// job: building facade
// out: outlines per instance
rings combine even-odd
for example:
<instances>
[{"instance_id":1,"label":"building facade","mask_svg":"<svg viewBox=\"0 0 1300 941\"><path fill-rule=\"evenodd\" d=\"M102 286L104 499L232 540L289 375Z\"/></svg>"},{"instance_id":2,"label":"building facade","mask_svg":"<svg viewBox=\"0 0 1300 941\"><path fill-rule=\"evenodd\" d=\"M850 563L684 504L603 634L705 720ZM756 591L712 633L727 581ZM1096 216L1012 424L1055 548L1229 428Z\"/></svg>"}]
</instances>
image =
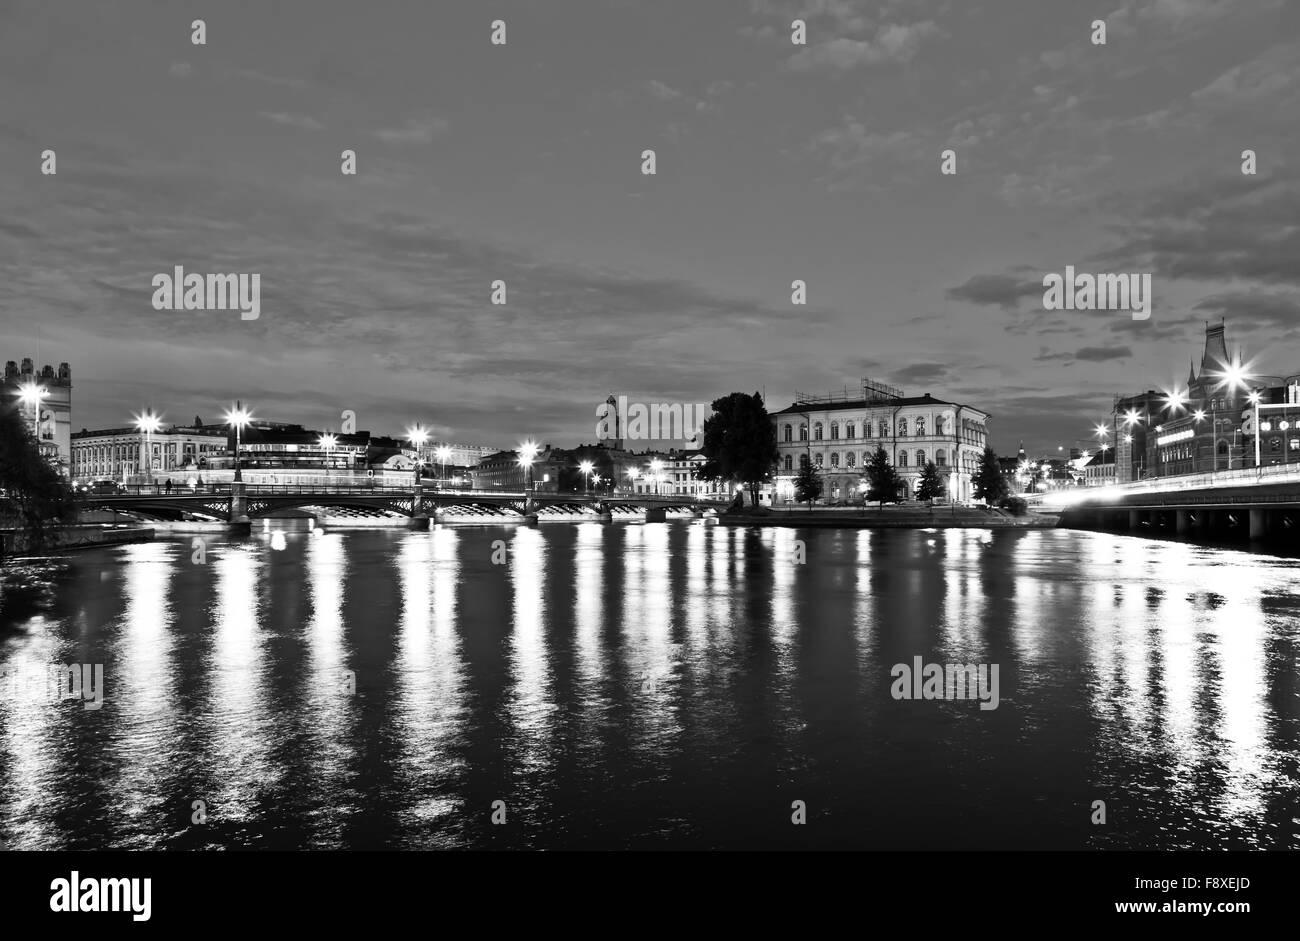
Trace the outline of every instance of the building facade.
<instances>
[{"instance_id":1,"label":"building facade","mask_svg":"<svg viewBox=\"0 0 1300 941\"><path fill-rule=\"evenodd\" d=\"M81 483L107 479L122 483L143 475L157 475L180 470L199 470L211 463L215 464L228 455L226 432L223 426L178 427L170 426L148 434L132 427L92 431L84 429L72 435L72 475L74 482Z\"/></svg>"},{"instance_id":2,"label":"building facade","mask_svg":"<svg viewBox=\"0 0 1300 941\"><path fill-rule=\"evenodd\" d=\"M819 469L824 483L822 502L829 505L861 501L864 484L863 468L880 447L905 483L899 499L914 500L922 470L931 460L937 467L949 500L965 503L973 499L972 480L987 441L988 412L971 406L934 398L929 393L909 398L902 391L864 378L859 389L818 396L796 395L796 403L771 415L776 431L779 455L775 486L776 503L794 502L794 479L804 461Z\"/></svg>"},{"instance_id":3,"label":"building facade","mask_svg":"<svg viewBox=\"0 0 1300 941\"><path fill-rule=\"evenodd\" d=\"M0 394L6 404L16 402L20 413L38 441L41 453L51 465L67 478L72 474L71 430L72 426L72 385L69 363L60 363L57 370L47 364L37 372L31 358L23 358L20 365L14 361L6 361Z\"/></svg>"}]
</instances>

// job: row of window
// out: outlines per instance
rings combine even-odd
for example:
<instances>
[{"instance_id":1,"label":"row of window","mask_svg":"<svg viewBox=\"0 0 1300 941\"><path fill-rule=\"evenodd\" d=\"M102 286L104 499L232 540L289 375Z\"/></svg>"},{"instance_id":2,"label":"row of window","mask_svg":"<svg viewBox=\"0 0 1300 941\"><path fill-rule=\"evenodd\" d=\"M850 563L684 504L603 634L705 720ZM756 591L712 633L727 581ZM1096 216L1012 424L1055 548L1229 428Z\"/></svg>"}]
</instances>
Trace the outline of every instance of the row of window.
<instances>
[{"instance_id":1,"label":"row of window","mask_svg":"<svg viewBox=\"0 0 1300 941\"><path fill-rule=\"evenodd\" d=\"M914 421L914 435L920 437L926 436L927 421L925 417L917 417ZM844 439L856 439L857 424L852 421L844 422ZM897 425L897 436L906 438L909 434L909 424L907 418L899 418ZM840 440L840 423L832 420L829 424L830 440ZM890 437L888 421L883 419L878 422L878 436L882 438ZM813 425L813 440L824 440L823 423L816 421ZM935 420L934 434L940 436L946 433L946 424L942 416ZM783 430L783 441L790 444L793 439L794 425L786 423ZM799 441L808 441L808 426L801 423L798 427ZM873 427L871 421L864 421L862 427L864 438L871 438Z\"/></svg>"},{"instance_id":2,"label":"row of window","mask_svg":"<svg viewBox=\"0 0 1300 941\"><path fill-rule=\"evenodd\" d=\"M933 459L938 467L947 467L947 452L943 449L936 449ZM915 454L915 467L924 467L927 462L927 452L923 449L916 449ZM855 468L858 459L855 452L846 452L844 456L844 467ZM897 466L905 468L909 466L909 451L899 450ZM836 469L840 467L840 452L830 452L829 457L829 468ZM813 457L813 465L820 468L826 466L826 456L818 452ZM793 456L788 454L784 456L784 470L789 471L793 470ZM807 454L800 454L800 466L807 466L809 459ZM864 452L861 460L864 467L869 461L871 456L869 452Z\"/></svg>"}]
</instances>

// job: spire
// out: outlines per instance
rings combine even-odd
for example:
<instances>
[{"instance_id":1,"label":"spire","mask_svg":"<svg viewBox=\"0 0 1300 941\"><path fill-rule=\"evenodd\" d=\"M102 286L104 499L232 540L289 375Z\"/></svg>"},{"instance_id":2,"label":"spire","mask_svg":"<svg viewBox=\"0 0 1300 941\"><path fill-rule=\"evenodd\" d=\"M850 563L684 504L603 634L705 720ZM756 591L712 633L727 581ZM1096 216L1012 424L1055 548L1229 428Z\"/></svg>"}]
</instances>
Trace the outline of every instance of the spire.
<instances>
[{"instance_id":1,"label":"spire","mask_svg":"<svg viewBox=\"0 0 1300 941\"><path fill-rule=\"evenodd\" d=\"M1023 445L1023 440L1019 442L1018 458L1023 459L1027 456Z\"/></svg>"},{"instance_id":2,"label":"spire","mask_svg":"<svg viewBox=\"0 0 1300 941\"><path fill-rule=\"evenodd\" d=\"M1196 381L1194 361L1189 359L1189 374L1188 385L1189 389Z\"/></svg>"},{"instance_id":3,"label":"spire","mask_svg":"<svg viewBox=\"0 0 1300 941\"><path fill-rule=\"evenodd\" d=\"M1202 376L1219 372L1231 362L1228 357L1225 339L1225 324L1222 320L1219 325L1211 325L1207 323L1206 330L1205 346L1201 366Z\"/></svg>"}]
</instances>

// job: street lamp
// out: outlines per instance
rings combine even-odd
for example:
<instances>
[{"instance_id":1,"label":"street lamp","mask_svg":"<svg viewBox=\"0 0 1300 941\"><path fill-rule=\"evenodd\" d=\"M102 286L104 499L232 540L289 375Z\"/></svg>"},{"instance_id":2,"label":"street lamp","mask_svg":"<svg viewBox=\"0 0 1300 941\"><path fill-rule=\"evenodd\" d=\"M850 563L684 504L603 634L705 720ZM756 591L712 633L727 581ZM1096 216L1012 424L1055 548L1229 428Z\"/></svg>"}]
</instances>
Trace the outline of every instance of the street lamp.
<instances>
[{"instance_id":1,"label":"street lamp","mask_svg":"<svg viewBox=\"0 0 1300 941\"><path fill-rule=\"evenodd\" d=\"M1249 394L1248 398L1254 409L1254 424L1253 426L1254 434L1255 465L1258 472L1261 462L1261 444L1260 413L1261 395L1260 390L1256 389Z\"/></svg>"},{"instance_id":2,"label":"street lamp","mask_svg":"<svg viewBox=\"0 0 1300 941\"><path fill-rule=\"evenodd\" d=\"M152 433L159 430L162 424L160 418L149 411L136 417L135 423L137 428L145 435L144 453L146 470L148 479L152 482L152 468L151 437Z\"/></svg>"},{"instance_id":3,"label":"street lamp","mask_svg":"<svg viewBox=\"0 0 1300 941\"><path fill-rule=\"evenodd\" d=\"M49 394L47 389L32 383L27 383L19 388L18 397L20 402L32 405L32 429L33 437L39 439L39 400Z\"/></svg>"},{"instance_id":4,"label":"street lamp","mask_svg":"<svg viewBox=\"0 0 1300 941\"><path fill-rule=\"evenodd\" d=\"M663 468L663 463L660 459L656 458L650 461L649 466L650 473L654 480L655 486L655 495L659 495L659 484L661 472Z\"/></svg>"},{"instance_id":5,"label":"street lamp","mask_svg":"<svg viewBox=\"0 0 1300 941\"><path fill-rule=\"evenodd\" d=\"M526 493L532 489L531 467L539 451L538 446L533 442L529 441L522 444L519 449L520 456L518 461L520 465L525 471L525 491Z\"/></svg>"},{"instance_id":6,"label":"street lamp","mask_svg":"<svg viewBox=\"0 0 1300 941\"><path fill-rule=\"evenodd\" d=\"M408 440L413 444L415 450L414 467L414 479L417 484L420 479L420 469L422 465L421 450L428 440L429 435L421 426L417 425L407 431Z\"/></svg>"},{"instance_id":7,"label":"street lamp","mask_svg":"<svg viewBox=\"0 0 1300 941\"><path fill-rule=\"evenodd\" d=\"M594 465L592 461L588 460L583 460L579 466L580 470L584 476L585 482L585 492L589 494L591 485L591 476L594 469Z\"/></svg>"},{"instance_id":8,"label":"street lamp","mask_svg":"<svg viewBox=\"0 0 1300 941\"><path fill-rule=\"evenodd\" d=\"M445 481L446 473L446 464L451 454L451 448L445 444L436 448L435 454L441 466L441 476Z\"/></svg>"},{"instance_id":9,"label":"street lamp","mask_svg":"<svg viewBox=\"0 0 1300 941\"><path fill-rule=\"evenodd\" d=\"M252 419L251 413L242 407L242 402L237 401L235 408L227 411L225 416L226 424L234 428L236 437L234 458L235 464L234 482L242 482L241 462L240 457L241 435L242 428L250 423Z\"/></svg>"},{"instance_id":10,"label":"street lamp","mask_svg":"<svg viewBox=\"0 0 1300 941\"><path fill-rule=\"evenodd\" d=\"M337 437L331 433L321 434L318 444L325 453L325 470L328 484L328 477L332 468L332 450L337 446Z\"/></svg>"}]
</instances>

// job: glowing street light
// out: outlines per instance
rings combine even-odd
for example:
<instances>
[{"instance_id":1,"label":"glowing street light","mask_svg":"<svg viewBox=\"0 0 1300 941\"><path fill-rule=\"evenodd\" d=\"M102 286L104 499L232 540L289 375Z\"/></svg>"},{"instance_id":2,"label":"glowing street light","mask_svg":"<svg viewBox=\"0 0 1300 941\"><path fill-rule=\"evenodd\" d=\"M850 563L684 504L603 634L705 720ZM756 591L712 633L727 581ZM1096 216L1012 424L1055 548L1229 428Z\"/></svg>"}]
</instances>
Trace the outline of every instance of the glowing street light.
<instances>
[{"instance_id":1,"label":"glowing street light","mask_svg":"<svg viewBox=\"0 0 1300 941\"><path fill-rule=\"evenodd\" d=\"M585 479L585 491L590 494L591 476L594 469L594 463L588 459L580 462L579 468Z\"/></svg>"},{"instance_id":2,"label":"glowing street light","mask_svg":"<svg viewBox=\"0 0 1300 941\"><path fill-rule=\"evenodd\" d=\"M235 429L236 438L235 449L235 468L234 481L242 482L241 462L240 453L242 428L251 423L252 419L251 413L242 407L242 402L237 401L235 408L228 410L225 416L225 423Z\"/></svg>"},{"instance_id":3,"label":"glowing street light","mask_svg":"<svg viewBox=\"0 0 1300 941\"><path fill-rule=\"evenodd\" d=\"M451 455L451 451L450 447L444 444L436 448L435 454L441 466L441 475L444 480L446 476L446 464Z\"/></svg>"},{"instance_id":4,"label":"glowing street light","mask_svg":"<svg viewBox=\"0 0 1300 941\"><path fill-rule=\"evenodd\" d=\"M39 423L39 403L41 398L48 396L48 390L33 383L26 383L18 389L18 398L21 403L32 407L32 431L34 439L39 437L38 427Z\"/></svg>"},{"instance_id":5,"label":"glowing street light","mask_svg":"<svg viewBox=\"0 0 1300 941\"><path fill-rule=\"evenodd\" d=\"M649 465L650 475L653 479L655 484L655 494L659 495L659 484L661 477L661 473L663 469L663 462L658 457L650 461Z\"/></svg>"},{"instance_id":6,"label":"glowing street light","mask_svg":"<svg viewBox=\"0 0 1300 941\"><path fill-rule=\"evenodd\" d=\"M518 462L525 471L525 488L526 492L531 489L532 478L531 469L532 465L539 451L538 447L534 442L528 441L520 445Z\"/></svg>"},{"instance_id":7,"label":"glowing street light","mask_svg":"<svg viewBox=\"0 0 1300 941\"><path fill-rule=\"evenodd\" d=\"M1167 408L1174 412L1181 410L1187 401L1187 395L1183 390L1175 389L1166 393L1165 399Z\"/></svg>"},{"instance_id":8,"label":"glowing street light","mask_svg":"<svg viewBox=\"0 0 1300 941\"><path fill-rule=\"evenodd\" d=\"M160 429L162 423L159 417L149 412L135 417L135 426L145 435L145 446L144 451L146 472L149 479L152 480L152 468L151 435Z\"/></svg>"},{"instance_id":9,"label":"glowing street light","mask_svg":"<svg viewBox=\"0 0 1300 941\"><path fill-rule=\"evenodd\" d=\"M332 452L337 444L337 437L331 433L325 433L320 436L318 444L325 453L325 457L326 473L328 474L332 467Z\"/></svg>"}]
</instances>

